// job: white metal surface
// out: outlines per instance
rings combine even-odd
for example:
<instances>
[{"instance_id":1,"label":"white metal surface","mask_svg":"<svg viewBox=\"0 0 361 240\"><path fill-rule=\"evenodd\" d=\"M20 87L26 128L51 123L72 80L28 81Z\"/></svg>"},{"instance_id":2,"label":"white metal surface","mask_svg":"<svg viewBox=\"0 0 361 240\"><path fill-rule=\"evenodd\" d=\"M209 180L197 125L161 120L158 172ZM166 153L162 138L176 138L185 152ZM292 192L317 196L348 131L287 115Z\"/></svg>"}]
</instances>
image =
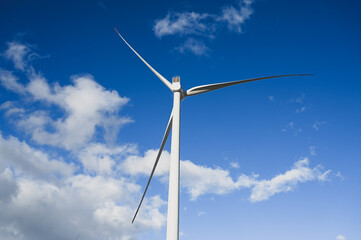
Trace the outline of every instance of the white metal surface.
<instances>
[{"instance_id":1,"label":"white metal surface","mask_svg":"<svg viewBox=\"0 0 361 240\"><path fill-rule=\"evenodd\" d=\"M171 151L171 155L169 177L169 183L168 202L167 225L167 240L178 240L179 232L179 190L180 184L179 180L180 168L180 106L181 96L180 91L176 91L178 92L174 92L173 113L173 125L172 130Z\"/></svg>"}]
</instances>

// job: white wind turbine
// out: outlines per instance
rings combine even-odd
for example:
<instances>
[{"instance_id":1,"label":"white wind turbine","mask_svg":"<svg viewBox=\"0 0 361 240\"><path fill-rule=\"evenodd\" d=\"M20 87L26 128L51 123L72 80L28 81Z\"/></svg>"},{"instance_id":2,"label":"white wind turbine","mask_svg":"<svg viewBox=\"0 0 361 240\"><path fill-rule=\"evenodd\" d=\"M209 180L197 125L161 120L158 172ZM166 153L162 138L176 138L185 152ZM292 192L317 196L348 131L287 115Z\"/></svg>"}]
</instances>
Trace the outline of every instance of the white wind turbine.
<instances>
[{"instance_id":1,"label":"white wind turbine","mask_svg":"<svg viewBox=\"0 0 361 240\"><path fill-rule=\"evenodd\" d=\"M173 103L173 109L169 119L165 133L162 141L152 170L146 187L131 223L133 223L137 215L146 193L156 168L171 128L172 128L171 151L171 155L169 177L168 209L167 218L167 240L178 240L179 236L179 189L180 185L179 181L180 171L180 104L183 99L187 97L208 92L222 88L239 84L266 79L293 76L300 76L313 75L311 74L297 74L272 76L235 81L211 84L203 85L194 87L185 91L181 88L180 77L173 77L171 83L148 64L128 43L119 33L115 27L114 29L120 37L127 45L147 66L174 94Z\"/></svg>"}]
</instances>

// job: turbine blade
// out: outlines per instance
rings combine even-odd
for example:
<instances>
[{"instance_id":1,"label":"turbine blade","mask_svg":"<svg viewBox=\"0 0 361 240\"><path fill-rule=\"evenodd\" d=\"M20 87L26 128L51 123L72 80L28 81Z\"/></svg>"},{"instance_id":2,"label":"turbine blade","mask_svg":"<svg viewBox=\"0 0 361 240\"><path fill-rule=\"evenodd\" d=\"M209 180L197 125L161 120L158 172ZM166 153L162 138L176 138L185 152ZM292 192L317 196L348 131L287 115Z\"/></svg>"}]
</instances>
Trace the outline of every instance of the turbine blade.
<instances>
[{"instance_id":1,"label":"turbine blade","mask_svg":"<svg viewBox=\"0 0 361 240\"><path fill-rule=\"evenodd\" d=\"M137 53L128 43L121 35L115 27L114 28L115 30L120 37L134 53L144 62L147 66L161 81L171 90L171 83L165 78L160 74L152 67Z\"/></svg>"},{"instance_id":2,"label":"turbine blade","mask_svg":"<svg viewBox=\"0 0 361 240\"><path fill-rule=\"evenodd\" d=\"M152 170L147 184L144 192L141 199L137 209L134 216L132 220L132 224L133 223L137 215L143 201L149 186L154 173L156 168L162 152L167 139L169 134L172 127L173 113L173 111L172 111L164 136L159 150Z\"/></svg>"},{"instance_id":3,"label":"turbine blade","mask_svg":"<svg viewBox=\"0 0 361 240\"><path fill-rule=\"evenodd\" d=\"M257 78L242 80L228 82L211 84L198 86L192 88L186 91L186 96L191 96L208 92L222 88L235 85L244 83L249 82L267 79L274 78L284 77L295 76L303 76L314 75L312 74L293 74L289 75L282 75L272 76Z\"/></svg>"}]
</instances>

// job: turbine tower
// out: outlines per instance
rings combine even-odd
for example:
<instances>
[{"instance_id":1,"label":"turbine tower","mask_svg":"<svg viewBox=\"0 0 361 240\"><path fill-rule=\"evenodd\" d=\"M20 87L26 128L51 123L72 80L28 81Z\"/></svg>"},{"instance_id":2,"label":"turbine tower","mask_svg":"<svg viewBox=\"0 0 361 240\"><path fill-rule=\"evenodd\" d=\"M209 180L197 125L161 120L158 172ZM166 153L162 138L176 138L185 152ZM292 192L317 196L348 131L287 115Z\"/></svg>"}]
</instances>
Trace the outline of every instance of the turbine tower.
<instances>
[{"instance_id":1,"label":"turbine tower","mask_svg":"<svg viewBox=\"0 0 361 240\"><path fill-rule=\"evenodd\" d=\"M171 114L154 164L146 187L132 221L133 224L143 201L156 168L165 144L171 129L172 129L171 150L171 155L169 175L168 209L167 218L167 240L179 240L179 205L180 175L180 108L182 100L187 97L212 91L226 87L249 82L267 79L294 76L300 76L313 75L311 74L299 74L281 75L264 77L242 80L204 85L194 87L186 91L182 89L179 76L173 77L171 83L147 63L128 43L114 27L115 30L119 36L125 43L145 64L149 68L173 93L173 109Z\"/></svg>"}]
</instances>

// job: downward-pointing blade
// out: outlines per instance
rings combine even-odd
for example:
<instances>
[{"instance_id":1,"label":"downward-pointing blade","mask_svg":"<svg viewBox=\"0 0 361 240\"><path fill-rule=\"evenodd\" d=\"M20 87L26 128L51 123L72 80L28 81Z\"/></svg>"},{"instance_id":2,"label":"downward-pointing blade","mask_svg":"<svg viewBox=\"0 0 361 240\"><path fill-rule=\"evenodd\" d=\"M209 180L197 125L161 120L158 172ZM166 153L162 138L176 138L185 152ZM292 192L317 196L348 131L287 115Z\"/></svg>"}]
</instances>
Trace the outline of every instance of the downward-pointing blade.
<instances>
[{"instance_id":1,"label":"downward-pointing blade","mask_svg":"<svg viewBox=\"0 0 361 240\"><path fill-rule=\"evenodd\" d=\"M235 81L229 82L219 83L204 85L194 87L186 91L186 96L190 96L208 92L222 88L235 85L244 83L249 82L267 79L274 78L284 77L295 76L304 76L313 75L311 74L292 74L290 75L282 75L272 76L257 78L242 80Z\"/></svg>"},{"instance_id":2,"label":"downward-pointing blade","mask_svg":"<svg viewBox=\"0 0 361 240\"><path fill-rule=\"evenodd\" d=\"M171 90L171 83L165 78L160 74L152 67L137 53L128 43L120 34L114 26L114 28L115 30L120 37L134 53L144 62L147 66L161 81Z\"/></svg>"},{"instance_id":3,"label":"downward-pointing blade","mask_svg":"<svg viewBox=\"0 0 361 240\"><path fill-rule=\"evenodd\" d=\"M152 170L147 184L144 192L141 199L137 209L134 216L132 220L132 224L133 223L137 215L143 201L149 186L154 173L156 168L162 152L167 139L169 134L172 127L173 113L173 111L172 111L165 133L160 147Z\"/></svg>"}]
</instances>

